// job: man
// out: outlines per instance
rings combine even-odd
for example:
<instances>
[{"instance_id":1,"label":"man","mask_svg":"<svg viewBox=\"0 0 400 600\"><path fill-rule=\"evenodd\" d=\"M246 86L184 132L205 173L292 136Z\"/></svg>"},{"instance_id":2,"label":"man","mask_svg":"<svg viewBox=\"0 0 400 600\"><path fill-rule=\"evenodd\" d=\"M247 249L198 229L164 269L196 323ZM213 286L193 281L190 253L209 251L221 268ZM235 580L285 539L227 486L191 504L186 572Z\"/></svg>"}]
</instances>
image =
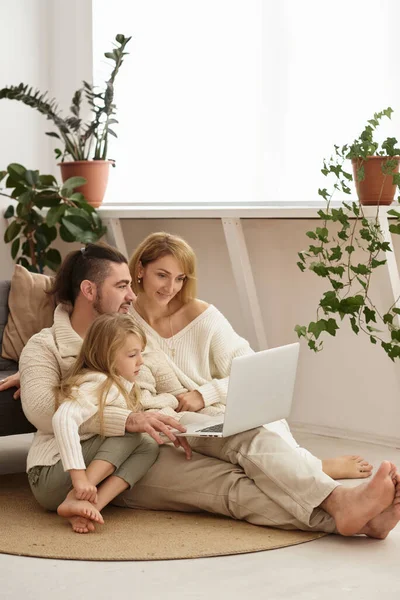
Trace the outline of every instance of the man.
<instances>
[{"instance_id":1,"label":"man","mask_svg":"<svg viewBox=\"0 0 400 600\"><path fill-rule=\"evenodd\" d=\"M236 458L243 450L257 443L256 435L246 432L223 441L236 464L195 453L190 461L170 445L162 446L159 458L145 477L128 492L119 497L117 504L134 508L186 511L208 511L259 524L291 529L318 530L351 535L359 533L383 539L400 519L400 478L394 465L385 461L370 482L351 489L342 487L317 468L313 469L276 434L271 432L269 451L271 470L267 475L256 470L253 479L246 475L244 462ZM52 434L51 422L54 411L54 388L79 351L84 334L98 314L128 311L133 298L130 273L125 257L112 248L99 245L88 245L86 249L68 254L57 274L53 291L60 305L56 308L54 326L32 337L22 353L20 362L22 399L25 414L42 435ZM171 418L155 413L133 413L121 409L119 414L105 414L105 435L123 435L124 431L146 432L160 443L159 432L163 433L176 445L180 444L169 427L183 428ZM187 443L182 441L186 454L190 452Z\"/></svg>"}]
</instances>

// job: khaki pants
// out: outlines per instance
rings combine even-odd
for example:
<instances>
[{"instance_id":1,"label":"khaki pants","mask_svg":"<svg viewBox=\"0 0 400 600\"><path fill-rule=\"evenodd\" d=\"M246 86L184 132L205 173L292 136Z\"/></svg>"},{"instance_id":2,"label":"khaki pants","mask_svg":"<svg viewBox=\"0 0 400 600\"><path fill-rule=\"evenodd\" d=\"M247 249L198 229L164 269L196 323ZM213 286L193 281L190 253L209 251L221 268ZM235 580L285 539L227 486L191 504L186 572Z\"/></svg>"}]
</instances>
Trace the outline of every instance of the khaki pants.
<instances>
[{"instance_id":1,"label":"khaki pants","mask_svg":"<svg viewBox=\"0 0 400 600\"><path fill-rule=\"evenodd\" d=\"M130 488L146 474L157 458L159 453L159 446L151 437L145 434L133 433L127 433L123 436L106 438L96 435L80 443L86 467L94 460L102 460L110 463L116 468L113 474L127 482ZM43 508L54 511L61 504L72 487L71 478L69 472L64 470L61 459L56 464L49 466L40 466L31 468L28 473L28 479L34 496Z\"/></svg>"},{"instance_id":2,"label":"khaki pants","mask_svg":"<svg viewBox=\"0 0 400 600\"><path fill-rule=\"evenodd\" d=\"M183 453L170 446L163 446L158 459L145 477L131 490L125 492L114 501L117 505L145 509L193 512L205 511L247 521L254 524L281 528L335 532L335 521L323 510L317 507L339 484L323 473L320 461L308 453L307 458L275 432L262 427L226 438L191 438L191 444L195 451L191 461L187 461Z\"/></svg>"}]
</instances>

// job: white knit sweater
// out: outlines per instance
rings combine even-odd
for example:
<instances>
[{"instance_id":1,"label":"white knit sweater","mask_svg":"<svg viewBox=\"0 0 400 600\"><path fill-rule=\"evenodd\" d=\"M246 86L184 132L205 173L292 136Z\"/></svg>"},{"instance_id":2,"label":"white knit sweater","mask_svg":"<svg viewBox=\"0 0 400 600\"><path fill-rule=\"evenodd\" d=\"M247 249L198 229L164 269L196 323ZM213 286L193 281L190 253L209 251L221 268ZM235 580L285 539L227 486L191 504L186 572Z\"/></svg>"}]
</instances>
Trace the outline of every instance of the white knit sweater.
<instances>
[{"instance_id":1,"label":"white knit sweater","mask_svg":"<svg viewBox=\"0 0 400 600\"><path fill-rule=\"evenodd\" d=\"M227 320L215 306L209 305L207 309L179 332L174 334L173 338L166 339L162 337L140 316L134 308L130 309L138 324L144 329L147 337L147 350L155 352L160 351L169 365L173 370L182 386L189 390L198 390L203 396L205 407L202 412L209 414L218 414L223 412L225 405L230 371L233 358L253 353L248 342L237 334ZM172 360L172 350L176 352Z\"/></svg>"},{"instance_id":2,"label":"white knit sweater","mask_svg":"<svg viewBox=\"0 0 400 600\"><path fill-rule=\"evenodd\" d=\"M82 339L74 330L71 325L69 316L71 308L60 304L55 310L53 327L44 329L29 340L21 354L19 366L21 375L21 399L24 412L30 422L37 428L32 445L29 451L27 461L27 470L34 466L55 464L60 458L59 452L55 450L55 440L53 431L52 420L55 410L55 388L80 351ZM124 435L126 420L131 411L117 406L104 406L104 433L107 437ZM94 434L100 433L100 422L96 413L90 420L88 425Z\"/></svg>"},{"instance_id":3,"label":"white knit sweater","mask_svg":"<svg viewBox=\"0 0 400 600\"><path fill-rule=\"evenodd\" d=\"M83 377L81 382L72 389L71 398L64 401L59 407L53 417L52 422L55 436L52 450L53 460L61 458L65 471L73 469L86 469L82 451L81 442L94 436L90 419L98 413L102 385L107 379L107 375L97 372L88 372ZM118 388L113 383L105 401L105 406L127 409L126 401ZM134 384L120 377L121 384L129 394Z\"/></svg>"}]
</instances>

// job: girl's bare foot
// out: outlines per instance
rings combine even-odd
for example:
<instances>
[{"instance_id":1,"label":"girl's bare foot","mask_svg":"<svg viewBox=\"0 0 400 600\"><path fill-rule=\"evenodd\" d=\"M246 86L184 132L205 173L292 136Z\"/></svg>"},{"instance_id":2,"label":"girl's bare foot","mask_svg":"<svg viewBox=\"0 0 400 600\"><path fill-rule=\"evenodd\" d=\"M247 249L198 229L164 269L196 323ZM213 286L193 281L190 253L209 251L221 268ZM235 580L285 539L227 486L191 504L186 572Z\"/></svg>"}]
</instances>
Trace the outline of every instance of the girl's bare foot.
<instances>
[{"instance_id":1,"label":"girl's bare foot","mask_svg":"<svg viewBox=\"0 0 400 600\"><path fill-rule=\"evenodd\" d=\"M71 490L62 504L59 505L57 512L62 517L69 519L72 526L73 530L79 533L87 533L94 530L94 525L91 523L89 527L89 522L93 521L102 524L104 523L102 515L90 502L83 500L76 500L75 491Z\"/></svg>"},{"instance_id":2,"label":"girl's bare foot","mask_svg":"<svg viewBox=\"0 0 400 600\"><path fill-rule=\"evenodd\" d=\"M365 478L371 475L373 467L360 456L354 455L345 455L334 458L322 460L322 470L333 479L348 479Z\"/></svg>"},{"instance_id":3,"label":"girl's bare foot","mask_svg":"<svg viewBox=\"0 0 400 600\"><path fill-rule=\"evenodd\" d=\"M392 504L384 511L379 515L371 520L367 524L360 532L370 537L381 539L385 539L390 532L397 524L400 520L400 483L396 483L396 487L395 496Z\"/></svg>"},{"instance_id":4,"label":"girl's bare foot","mask_svg":"<svg viewBox=\"0 0 400 600\"><path fill-rule=\"evenodd\" d=\"M391 462L384 461L371 481L352 488L347 488L340 486L335 489L321 505L335 520L336 526L339 533L346 536L350 536L361 532L366 525L383 512L392 504L395 496L395 485L397 482L397 469Z\"/></svg>"},{"instance_id":5,"label":"girl's bare foot","mask_svg":"<svg viewBox=\"0 0 400 600\"><path fill-rule=\"evenodd\" d=\"M80 533L85 533L94 532L95 528L94 523L90 520L86 518L78 516L73 516L68 519L72 526L73 531Z\"/></svg>"}]
</instances>

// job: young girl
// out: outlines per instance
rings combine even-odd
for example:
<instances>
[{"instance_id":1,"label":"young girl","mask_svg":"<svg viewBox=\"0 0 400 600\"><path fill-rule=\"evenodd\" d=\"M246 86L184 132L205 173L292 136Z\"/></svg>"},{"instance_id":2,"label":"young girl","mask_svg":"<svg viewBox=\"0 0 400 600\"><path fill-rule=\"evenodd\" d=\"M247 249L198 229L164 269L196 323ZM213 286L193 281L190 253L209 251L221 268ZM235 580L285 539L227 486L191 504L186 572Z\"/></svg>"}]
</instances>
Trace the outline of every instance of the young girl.
<instances>
[{"instance_id":1,"label":"young girl","mask_svg":"<svg viewBox=\"0 0 400 600\"><path fill-rule=\"evenodd\" d=\"M113 406L138 412L139 395L135 380L143 363L141 355L146 343L145 335L129 314L101 315L93 322L84 339L81 350L75 362L62 381L57 391L58 408L52 420L59 458L58 462L50 468L60 470L60 479L57 494L64 492L72 485L72 489L57 509L58 514L70 519L74 532L85 533L94 529L93 521L103 523L100 510L118 495L141 479L156 460L159 452L158 444L147 434L127 433L121 437L105 437L93 434L94 430L102 432L104 410L112 411ZM38 495L40 486L33 486L33 491ZM42 505L46 505L45 499L37 498Z\"/></svg>"}]
</instances>

